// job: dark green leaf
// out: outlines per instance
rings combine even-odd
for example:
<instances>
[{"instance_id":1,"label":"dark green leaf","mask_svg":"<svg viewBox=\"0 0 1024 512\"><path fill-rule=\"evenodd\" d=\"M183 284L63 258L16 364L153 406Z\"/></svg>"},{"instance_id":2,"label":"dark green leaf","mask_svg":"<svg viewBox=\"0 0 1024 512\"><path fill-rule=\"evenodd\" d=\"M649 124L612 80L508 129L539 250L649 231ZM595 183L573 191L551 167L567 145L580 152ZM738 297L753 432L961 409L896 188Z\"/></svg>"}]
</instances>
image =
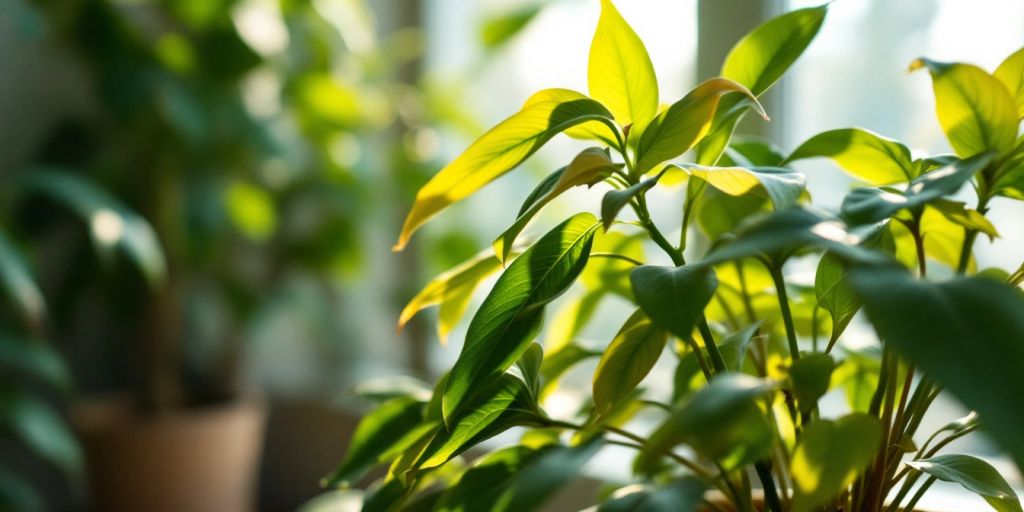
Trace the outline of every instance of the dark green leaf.
<instances>
[{"instance_id":1,"label":"dark green leaf","mask_svg":"<svg viewBox=\"0 0 1024 512\"><path fill-rule=\"evenodd\" d=\"M910 467L944 481L958 483L968 490L982 497L996 510L1000 512L1021 512L1022 508L1018 498L1013 489L994 467L982 460L968 455L950 454L907 463Z\"/></svg>"},{"instance_id":2,"label":"dark green leaf","mask_svg":"<svg viewBox=\"0 0 1024 512\"><path fill-rule=\"evenodd\" d=\"M542 346L534 341L527 349L516 363L516 367L520 370L524 381L527 385L535 399L539 398L540 388L540 371L543 363L544 353Z\"/></svg>"},{"instance_id":3,"label":"dark green leaf","mask_svg":"<svg viewBox=\"0 0 1024 512\"><path fill-rule=\"evenodd\" d=\"M633 270L630 275L633 292L638 304L655 325L683 339L689 339L705 307L713 296L718 281L712 268L701 265L688 265L680 267L665 267L644 265Z\"/></svg>"},{"instance_id":4,"label":"dark green leaf","mask_svg":"<svg viewBox=\"0 0 1024 512\"><path fill-rule=\"evenodd\" d=\"M0 232L0 288L5 296L14 304L25 321L30 324L39 324L45 312L45 304L42 294L37 285L27 264L2 232Z\"/></svg>"},{"instance_id":5,"label":"dark green leaf","mask_svg":"<svg viewBox=\"0 0 1024 512\"><path fill-rule=\"evenodd\" d=\"M390 459L402 451L425 433L424 426L428 429L435 428L436 424L421 424L424 402L409 397L398 397L384 403L363 418L358 425L349 444L344 461L325 479L323 485L330 487L349 484L360 477L367 470L376 464Z\"/></svg>"},{"instance_id":6,"label":"dark green leaf","mask_svg":"<svg viewBox=\"0 0 1024 512\"><path fill-rule=\"evenodd\" d=\"M44 511L43 501L29 483L20 476L10 472L0 466L0 510L24 512Z\"/></svg>"},{"instance_id":7,"label":"dark green leaf","mask_svg":"<svg viewBox=\"0 0 1024 512\"><path fill-rule=\"evenodd\" d=\"M691 477L683 477L658 486L650 486L632 485L622 489L613 494L611 499L600 505L597 512L694 512L699 511L707 485L698 479Z\"/></svg>"},{"instance_id":8,"label":"dark green leaf","mask_svg":"<svg viewBox=\"0 0 1024 512\"><path fill-rule=\"evenodd\" d=\"M607 413L616 404L630 395L635 388L651 370L663 351L667 340L667 333L655 327L642 310L637 310L630 317L615 336L605 351L595 371L593 381L593 399L598 412L602 414Z\"/></svg>"},{"instance_id":9,"label":"dark green leaf","mask_svg":"<svg viewBox=\"0 0 1024 512\"><path fill-rule=\"evenodd\" d=\"M820 353L814 353L806 355L795 361L789 370L790 380L799 405L802 412L808 412L816 406L819 399L826 394L829 389L832 375L835 365L834 361L828 354Z\"/></svg>"},{"instance_id":10,"label":"dark green leaf","mask_svg":"<svg viewBox=\"0 0 1024 512\"><path fill-rule=\"evenodd\" d=\"M745 167L781 167L785 157L781 149L766 139L754 136L737 136L732 139L717 165L728 167L732 166Z\"/></svg>"},{"instance_id":11,"label":"dark green leaf","mask_svg":"<svg viewBox=\"0 0 1024 512\"><path fill-rule=\"evenodd\" d=\"M1024 467L1024 440L1019 433L1020 425L1024 425L1024 408L1019 407L1016 396L1006 390L1024 389L1024 343L1024 297L1010 286L983 278L963 278L941 283L919 282L901 269L865 267L851 270L850 279L855 289L862 297L867 315L881 337L970 408L978 412L989 433L1015 460L1020 467Z\"/></svg>"},{"instance_id":12,"label":"dark green leaf","mask_svg":"<svg viewBox=\"0 0 1024 512\"><path fill-rule=\"evenodd\" d=\"M71 382L70 376L60 356L47 345L39 340L28 339L0 330L0 368L7 372L17 372L31 377L40 379L48 384L63 390L69 389Z\"/></svg>"},{"instance_id":13,"label":"dark green leaf","mask_svg":"<svg viewBox=\"0 0 1024 512\"><path fill-rule=\"evenodd\" d=\"M592 214L585 213L576 215L553 229L511 264L498 280L470 323L463 349L448 378L443 399L444 416L446 423L473 393L495 380L521 356L540 327L543 306L563 293L575 280L586 265L595 232L600 225Z\"/></svg>"},{"instance_id":14,"label":"dark green leaf","mask_svg":"<svg viewBox=\"0 0 1024 512\"><path fill-rule=\"evenodd\" d=\"M37 398L18 393L8 392L0 396L0 424L10 429L29 447L49 462L61 468L69 475L79 476L82 466L82 458L79 447L73 435L68 429L64 420L47 404Z\"/></svg>"},{"instance_id":15,"label":"dark green leaf","mask_svg":"<svg viewBox=\"0 0 1024 512\"><path fill-rule=\"evenodd\" d=\"M832 331L829 342L834 342L842 334L861 306L861 302L846 280L847 268L842 259L830 253L825 253L819 262L815 277L815 292L819 306L830 314L832 319Z\"/></svg>"},{"instance_id":16,"label":"dark green leaf","mask_svg":"<svg viewBox=\"0 0 1024 512\"><path fill-rule=\"evenodd\" d=\"M625 189L609 191L603 196L601 206L601 213L603 226L606 232L611 227L619 213L634 197L648 190L654 186L666 172L664 170L655 176L640 182Z\"/></svg>"},{"instance_id":17,"label":"dark green leaf","mask_svg":"<svg viewBox=\"0 0 1024 512\"><path fill-rule=\"evenodd\" d=\"M878 419L862 413L853 413L835 421L820 419L809 424L794 451L791 468L794 485L793 512L806 512L826 503L854 481L858 474L871 462L882 441L882 428Z\"/></svg>"}]
</instances>

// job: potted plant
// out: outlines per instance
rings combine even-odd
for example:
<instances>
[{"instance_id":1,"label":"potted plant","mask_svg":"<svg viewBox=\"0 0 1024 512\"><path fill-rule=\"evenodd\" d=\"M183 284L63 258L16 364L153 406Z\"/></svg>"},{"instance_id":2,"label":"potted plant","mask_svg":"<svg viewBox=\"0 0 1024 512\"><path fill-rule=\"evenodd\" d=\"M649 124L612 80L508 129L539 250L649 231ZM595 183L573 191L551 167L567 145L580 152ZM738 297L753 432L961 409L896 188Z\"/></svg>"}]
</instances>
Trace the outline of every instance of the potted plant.
<instances>
[{"instance_id":1,"label":"potted plant","mask_svg":"<svg viewBox=\"0 0 1024 512\"><path fill-rule=\"evenodd\" d=\"M766 142L730 137L738 121L749 111L764 114L757 98L776 82L814 38L826 17L827 5L793 11L764 23L735 45L718 77L705 81L662 110L654 73L643 44L608 0L602 0L602 14L591 46L588 95L564 89L545 89L528 98L521 110L491 129L421 188L395 248L400 250L427 220L519 165L551 138L562 132L592 144L540 183L490 250L432 280L402 313L402 322L427 306L440 305L439 326L448 331L465 310L473 290L491 273L501 272L470 322L458 360L433 389L396 389L357 427L345 458L325 484L343 488L372 467L385 464L388 472L366 493L363 510L531 510L569 481L602 446L630 448L634 482L602 497L597 510L911 510L935 480L958 482L1000 510L1021 510L1017 497L1001 475L982 459L943 451L950 442L983 427L1018 466L1024 466L1024 443L1017 434L1024 412L1014 390L1024 389L1024 300L1019 289L1024 271L975 270L971 250L978 234L998 235L984 215L993 198L1021 198L1024 150L1017 128L1024 111L1024 49L1010 57L993 75L971 65L918 60L913 67L929 69L934 82L938 118L957 155L914 158L905 145L862 129L835 130L815 136L787 155ZM579 281L590 299L615 294L636 306L602 347L571 341L594 307L578 300L553 317L544 345L534 341L543 326L547 306ZM832 212L811 207L804 176L786 167L791 161L826 156L863 182ZM575 214L526 245L520 234L533 216L567 189L580 185L604 189L597 211ZM552 416L542 406L567 369L586 359L597 359L590 395L575 416ZM918 432L922 417L943 389L976 411L932 433ZM672 231L651 216L647 194L652 189L685 182ZM460 454L513 427L523 429L520 443L493 451L467 466ZM640 387L658 362L675 366L671 397ZM844 332L852 326L877 333L877 345L859 350L846 346ZM798 283L791 273L795 261L816 263L814 283ZM658 418L648 433L626 426L641 411ZM972 206L949 198L970 182L979 198ZM829 391L847 395L847 405L838 408L820 402ZM949 268L941 279L928 265ZM676 160L692 150L693 163Z\"/></svg>"}]
</instances>

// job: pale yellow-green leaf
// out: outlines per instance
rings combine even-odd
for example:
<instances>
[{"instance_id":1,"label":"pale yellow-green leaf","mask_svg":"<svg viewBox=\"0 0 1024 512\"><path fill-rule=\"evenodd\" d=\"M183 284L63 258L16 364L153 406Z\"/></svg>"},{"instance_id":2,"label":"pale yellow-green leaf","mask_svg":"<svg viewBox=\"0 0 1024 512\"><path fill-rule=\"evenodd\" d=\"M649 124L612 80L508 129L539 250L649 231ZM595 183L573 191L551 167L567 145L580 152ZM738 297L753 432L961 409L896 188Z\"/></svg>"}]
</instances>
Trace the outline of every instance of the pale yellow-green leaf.
<instances>
[{"instance_id":1,"label":"pale yellow-green leaf","mask_svg":"<svg viewBox=\"0 0 1024 512\"><path fill-rule=\"evenodd\" d=\"M940 123L950 143L959 156L966 158L988 150L994 150L1003 155L1013 146L1018 126L1017 106L1003 82L974 65L959 63L941 63L922 58L912 62L911 69L927 68L932 76L937 112Z\"/></svg>"},{"instance_id":2,"label":"pale yellow-green leaf","mask_svg":"<svg viewBox=\"0 0 1024 512\"><path fill-rule=\"evenodd\" d=\"M1024 48L1021 48L1002 62L993 75L1003 83L1014 98L1017 106L1017 112L1018 118L1024 119Z\"/></svg>"},{"instance_id":3,"label":"pale yellow-green leaf","mask_svg":"<svg viewBox=\"0 0 1024 512\"><path fill-rule=\"evenodd\" d=\"M654 69L643 43L622 17L610 0L601 0L602 11L590 50L588 73L588 82L591 96L606 106L614 115L616 121L623 126L635 124L642 127L656 115L658 104L658 89Z\"/></svg>"},{"instance_id":4,"label":"pale yellow-green leaf","mask_svg":"<svg viewBox=\"0 0 1024 512\"><path fill-rule=\"evenodd\" d=\"M554 136L570 127L589 121L603 121L614 127L610 113L603 106L581 94L562 89L549 89L538 92L528 99L520 111L491 129L437 174L418 191L415 202L404 223L402 231L394 249L401 250L415 231L431 218L449 206L467 197L497 178L512 170Z\"/></svg>"},{"instance_id":5,"label":"pale yellow-green leaf","mask_svg":"<svg viewBox=\"0 0 1024 512\"><path fill-rule=\"evenodd\" d=\"M861 128L847 128L827 131L814 136L803 143L787 158L786 162L815 157L826 157L831 159L850 175L872 186L888 185L908 182L917 176L909 148L900 142Z\"/></svg>"},{"instance_id":6,"label":"pale yellow-green leaf","mask_svg":"<svg viewBox=\"0 0 1024 512\"><path fill-rule=\"evenodd\" d=\"M773 85L802 53L814 38L821 26L827 11L827 5L793 11L772 19L756 28L736 44L727 56L722 69L722 76L736 81L748 87L755 95L759 95Z\"/></svg>"},{"instance_id":7,"label":"pale yellow-green leaf","mask_svg":"<svg viewBox=\"0 0 1024 512\"><path fill-rule=\"evenodd\" d=\"M461 318L473 292L480 282L502 267L491 251L485 250L466 261L434 278L403 308L398 321L398 329L403 328L414 315L428 307L440 304L438 331L440 340L444 343L448 334Z\"/></svg>"},{"instance_id":8,"label":"pale yellow-green leaf","mask_svg":"<svg viewBox=\"0 0 1024 512\"><path fill-rule=\"evenodd\" d=\"M821 419L808 426L794 452L790 466L794 485L793 512L805 512L814 510L834 497L843 489L849 486L871 461L882 440L882 429L878 419L862 413L854 413L834 421Z\"/></svg>"},{"instance_id":9,"label":"pale yellow-green leaf","mask_svg":"<svg viewBox=\"0 0 1024 512\"><path fill-rule=\"evenodd\" d=\"M639 308L624 324L603 354L594 373L593 382L593 399L598 412L604 415L622 401L628 398L635 388L649 372L660 356L667 342L667 332L658 329Z\"/></svg>"}]
</instances>

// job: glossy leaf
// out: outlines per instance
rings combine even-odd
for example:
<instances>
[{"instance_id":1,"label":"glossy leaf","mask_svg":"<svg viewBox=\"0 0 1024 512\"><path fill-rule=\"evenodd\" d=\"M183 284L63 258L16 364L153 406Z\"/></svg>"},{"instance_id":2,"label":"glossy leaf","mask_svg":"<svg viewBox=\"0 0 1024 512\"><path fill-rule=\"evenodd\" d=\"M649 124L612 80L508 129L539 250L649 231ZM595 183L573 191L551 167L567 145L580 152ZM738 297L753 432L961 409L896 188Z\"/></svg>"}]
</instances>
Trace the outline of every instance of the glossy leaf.
<instances>
[{"instance_id":1,"label":"glossy leaf","mask_svg":"<svg viewBox=\"0 0 1024 512\"><path fill-rule=\"evenodd\" d=\"M596 512L695 512L699 510L704 498L706 484L698 479L691 477L685 477L676 479L661 485L631 485L618 490L611 496L609 500L599 506Z\"/></svg>"},{"instance_id":2,"label":"glossy leaf","mask_svg":"<svg viewBox=\"0 0 1024 512\"><path fill-rule=\"evenodd\" d=\"M613 406L629 396L636 387L650 371L661 355L667 342L667 333L655 326L642 310L636 310L620 329L602 356L594 373L593 382L593 399L598 412L602 414L607 413Z\"/></svg>"},{"instance_id":3,"label":"glossy leaf","mask_svg":"<svg viewBox=\"0 0 1024 512\"><path fill-rule=\"evenodd\" d=\"M650 436L647 445L638 457L636 463L638 470L648 472L656 466L657 458L680 443L687 443L700 454L719 461L727 469L739 467L759 459L768 453L772 443L773 431L768 421L758 406L757 401L773 387L770 383L747 375L731 373L718 375L705 387L688 397Z\"/></svg>"},{"instance_id":4,"label":"glossy leaf","mask_svg":"<svg viewBox=\"0 0 1024 512\"><path fill-rule=\"evenodd\" d=\"M807 412L814 408L820 398L829 390L832 374L835 367L835 363L829 354L819 353L808 354L793 362L789 370L790 382L802 412Z\"/></svg>"},{"instance_id":5,"label":"glossy leaf","mask_svg":"<svg viewBox=\"0 0 1024 512\"><path fill-rule=\"evenodd\" d=\"M494 512L534 510L559 489L576 476L584 464L594 455L601 445L600 437L575 447L549 446L533 449L522 446L515 446L499 450L484 457L463 475L458 484L448 490L441 498L435 508L435 512L446 512L486 510Z\"/></svg>"},{"instance_id":6,"label":"glossy leaf","mask_svg":"<svg viewBox=\"0 0 1024 512\"><path fill-rule=\"evenodd\" d=\"M637 148L637 171L643 173L649 171L657 165L680 155L697 143L709 130L720 100L725 94L736 93L745 95L755 102L756 107L761 115L765 116L763 109L747 88L740 84L723 78L712 78L698 85L685 96L655 117L642 133Z\"/></svg>"},{"instance_id":7,"label":"glossy leaf","mask_svg":"<svg viewBox=\"0 0 1024 512\"><path fill-rule=\"evenodd\" d=\"M852 270L850 277L855 289L864 301L864 309L880 336L924 372L980 415L989 433L1019 465L1024 468L1024 441L1019 434L1019 426L1024 424L1024 410L1016 405L1016 398L1004 390L1024 389L1024 375L1019 370L1024 364L1024 346L1020 342L1024 337L1024 297L1010 286L983 278L963 278L941 283L920 282L898 268L868 268Z\"/></svg>"},{"instance_id":8,"label":"glossy leaf","mask_svg":"<svg viewBox=\"0 0 1024 512\"><path fill-rule=\"evenodd\" d=\"M587 121L600 121L611 124L611 114L599 103L581 94L563 89L546 89L531 96L519 112L503 121L486 133L443 169L418 191L415 202L405 221L395 249L400 250L407 244L412 234L428 220L449 206L467 197L517 166L558 133Z\"/></svg>"},{"instance_id":9,"label":"glossy leaf","mask_svg":"<svg viewBox=\"0 0 1024 512\"><path fill-rule=\"evenodd\" d=\"M783 168L761 167L748 168L738 167L707 167L696 165L684 165L683 167L690 175L731 196L741 196L753 194L768 198L777 211L795 205L805 190L806 180L805 175Z\"/></svg>"},{"instance_id":10,"label":"glossy leaf","mask_svg":"<svg viewBox=\"0 0 1024 512\"><path fill-rule=\"evenodd\" d=\"M816 135L801 144L785 161L790 162L806 158L825 157L832 159L845 171L853 177L873 186L888 185L908 182L917 176L917 169L914 164L909 148L900 142L861 128L847 128L827 131Z\"/></svg>"},{"instance_id":11,"label":"glossy leaf","mask_svg":"<svg viewBox=\"0 0 1024 512\"><path fill-rule=\"evenodd\" d=\"M494 252L502 262L506 262L517 237L532 219L547 203L575 186L591 186L602 181L610 175L616 167L606 152L599 148L588 148L577 155L567 167L555 173L559 176L554 180L547 179L538 187L524 205L514 223L492 243ZM548 190L541 190L550 186Z\"/></svg>"},{"instance_id":12,"label":"glossy leaf","mask_svg":"<svg viewBox=\"0 0 1024 512\"><path fill-rule=\"evenodd\" d=\"M27 264L4 234L0 231L0 288L5 296L18 310L27 323L37 325L42 319L46 309L43 296L37 285Z\"/></svg>"},{"instance_id":13,"label":"glossy leaf","mask_svg":"<svg viewBox=\"0 0 1024 512\"><path fill-rule=\"evenodd\" d=\"M428 307L440 304L442 311L439 315L438 326L438 335L442 343L446 342L448 335L462 317L473 293L479 284L501 267L501 263L490 250L485 250L457 266L433 278L402 310L398 322L398 329L402 328L419 312Z\"/></svg>"},{"instance_id":14,"label":"glossy leaf","mask_svg":"<svg viewBox=\"0 0 1024 512\"><path fill-rule=\"evenodd\" d=\"M352 483L374 465L392 458L402 451L425 433L424 424L421 424L424 402L412 398L400 397L384 403L364 417L358 424L347 449L345 459L325 480L323 485L333 487ZM435 425L425 424L428 429Z\"/></svg>"},{"instance_id":15,"label":"glossy leaf","mask_svg":"<svg viewBox=\"0 0 1024 512\"><path fill-rule=\"evenodd\" d=\"M590 49L588 72L588 83L591 96L608 108L621 126L635 125L643 126L655 116L659 104L657 80L653 66L642 41L622 17L610 0L601 0L601 14Z\"/></svg>"},{"instance_id":16,"label":"glossy leaf","mask_svg":"<svg viewBox=\"0 0 1024 512\"><path fill-rule=\"evenodd\" d=\"M910 467L943 481L958 483L968 490L984 498L997 512L1018 512L1022 510L1020 502L1014 490L1000 473L988 463L978 458L967 455L949 454L906 463Z\"/></svg>"},{"instance_id":17,"label":"glossy leaf","mask_svg":"<svg viewBox=\"0 0 1024 512\"><path fill-rule=\"evenodd\" d=\"M1018 118L1024 119L1024 48L1021 48L1012 54L1000 64L993 75L1004 84L1014 99L1017 107L1017 114Z\"/></svg>"},{"instance_id":18,"label":"glossy leaf","mask_svg":"<svg viewBox=\"0 0 1024 512\"><path fill-rule=\"evenodd\" d=\"M795 10L772 19L757 27L736 44L725 59L722 70L722 76L743 84L758 96L771 87L804 51L817 34L824 20L827 10L827 4L822 6Z\"/></svg>"},{"instance_id":19,"label":"glossy leaf","mask_svg":"<svg viewBox=\"0 0 1024 512\"><path fill-rule=\"evenodd\" d=\"M810 511L827 502L855 480L857 476L872 460L882 441L882 427L876 418L860 413L853 413L837 420L820 419L808 424L799 443L795 448L790 466L794 485L793 512Z\"/></svg>"},{"instance_id":20,"label":"glossy leaf","mask_svg":"<svg viewBox=\"0 0 1024 512\"><path fill-rule=\"evenodd\" d=\"M939 121L950 143L959 156L967 157L991 150L1003 154L1013 146L1018 124L1017 106L1004 84L983 70L973 65L958 63L948 64L921 58L912 63L911 70L927 68L931 74Z\"/></svg>"},{"instance_id":21,"label":"glossy leaf","mask_svg":"<svg viewBox=\"0 0 1024 512\"><path fill-rule=\"evenodd\" d=\"M544 305L561 295L576 279L587 263L594 234L600 224L592 214L584 213L570 218L545 235L532 247L515 260L501 276L471 321L462 351L450 374L444 393L443 408L446 421L476 389L494 380L518 359L538 330Z\"/></svg>"},{"instance_id":22,"label":"glossy leaf","mask_svg":"<svg viewBox=\"0 0 1024 512\"><path fill-rule=\"evenodd\" d=\"M634 269L630 275L634 296L643 311L657 327L665 330L682 339L689 339L705 307L713 296L718 280L710 267L699 265L688 265L680 267L665 267L645 265Z\"/></svg>"},{"instance_id":23,"label":"glossy leaf","mask_svg":"<svg viewBox=\"0 0 1024 512\"><path fill-rule=\"evenodd\" d=\"M949 166L929 172L913 180L904 192L893 189L861 188L853 190L844 200L841 208L844 220L851 224L869 224L888 218L900 210L916 208L935 200L955 193L976 174L991 162L995 155L989 151L957 162Z\"/></svg>"}]
</instances>

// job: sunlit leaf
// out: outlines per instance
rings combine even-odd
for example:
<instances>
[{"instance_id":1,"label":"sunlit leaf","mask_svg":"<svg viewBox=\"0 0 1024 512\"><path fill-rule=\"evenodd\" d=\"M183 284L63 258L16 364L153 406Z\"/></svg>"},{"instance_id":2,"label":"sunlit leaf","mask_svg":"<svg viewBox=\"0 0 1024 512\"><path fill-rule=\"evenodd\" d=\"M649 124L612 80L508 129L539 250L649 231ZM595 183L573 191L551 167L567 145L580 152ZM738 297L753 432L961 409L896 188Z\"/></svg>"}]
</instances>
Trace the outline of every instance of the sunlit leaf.
<instances>
[{"instance_id":1,"label":"sunlit leaf","mask_svg":"<svg viewBox=\"0 0 1024 512\"><path fill-rule=\"evenodd\" d=\"M794 512L810 511L825 503L854 481L859 473L871 462L882 440L882 427L876 418L860 413L854 413L835 420L819 419L808 425L792 456L791 471L794 485L793 508Z\"/></svg>"},{"instance_id":2,"label":"sunlit leaf","mask_svg":"<svg viewBox=\"0 0 1024 512\"><path fill-rule=\"evenodd\" d=\"M494 50L504 45L522 31L536 16L540 12L542 4L532 4L518 9L492 16L484 20L479 29L479 37L485 49Z\"/></svg>"},{"instance_id":3,"label":"sunlit leaf","mask_svg":"<svg viewBox=\"0 0 1024 512\"><path fill-rule=\"evenodd\" d=\"M994 76L1002 82L1013 97L1017 106L1017 114L1018 118L1024 118L1024 48L1021 48L1005 59L995 71Z\"/></svg>"},{"instance_id":4,"label":"sunlit leaf","mask_svg":"<svg viewBox=\"0 0 1024 512\"><path fill-rule=\"evenodd\" d=\"M400 250L407 244L412 233L434 216L449 206L467 197L517 166L558 133L587 121L602 121L614 125L609 112L601 104L578 93L563 89L547 89L535 94L528 99L520 111L491 129L437 174L418 191L415 203L407 217L395 249Z\"/></svg>"},{"instance_id":5,"label":"sunlit leaf","mask_svg":"<svg viewBox=\"0 0 1024 512\"><path fill-rule=\"evenodd\" d=\"M1004 84L990 74L974 65L959 63L941 63L922 58L911 63L911 70L927 68L931 74L939 121L952 147L962 157L967 157L991 150L1004 154L1013 146L1018 124L1017 106Z\"/></svg>"},{"instance_id":6,"label":"sunlit leaf","mask_svg":"<svg viewBox=\"0 0 1024 512\"><path fill-rule=\"evenodd\" d=\"M726 58L722 70L722 76L740 82L756 95L760 95L774 84L804 51L817 34L824 20L827 10L827 5L795 10L772 19L757 27L737 43Z\"/></svg>"},{"instance_id":7,"label":"sunlit leaf","mask_svg":"<svg viewBox=\"0 0 1024 512\"><path fill-rule=\"evenodd\" d=\"M938 199L928 204L929 208L933 208L949 221L955 224L984 234L993 239L1000 236L994 225L982 214L976 210L967 207L963 202L944 199Z\"/></svg>"},{"instance_id":8,"label":"sunlit leaf","mask_svg":"<svg viewBox=\"0 0 1024 512\"><path fill-rule=\"evenodd\" d=\"M906 463L914 469L928 474L942 481L958 483L968 490L984 498L997 512L1018 512L1022 510L1020 502L1014 490L1000 473L988 463L978 458L967 455L951 454L941 455L927 459Z\"/></svg>"},{"instance_id":9,"label":"sunlit leaf","mask_svg":"<svg viewBox=\"0 0 1024 512\"><path fill-rule=\"evenodd\" d=\"M667 333L657 328L641 310L636 310L620 329L603 354L594 373L593 382L593 400L599 413L606 413L616 404L628 396L651 370L663 351L667 340Z\"/></svg>"},{"instance_id":10,"label":"sunlit leaf","mask_svg":"<svg viewBox=\"0 0 1024 512\"><path fill-rule=\"evenodd\" d=\"M712 187L731 196L741 196L749 194L759 195L769 199L777 211L796 204L805 189L806 181L805 175L783 168L761 167L748 168L738 167L708 167L696 165L683 165L682 167L692 176L700 179Z\"/></svg>"},{"instance_id":11,"label":"sunlit leaf","mask_svg":"<svg viewBox=\"0 0 1024 512\"><path fill-rule=\"evenodd\" d=\"M643 126L655 116L659 104L657 81L653 66L642 41L622 17L610 0L601 0L601 14L590 49L588 71L588 83L591 96L604 105L614 114L615 120L622 126L636 125Z\"/></svg>"},{"instance_id":12,"label":"sunlit leaf","mask_svg":"<svg viewBox=\"0 0 1024 512\"><path fill-rule=\"evenodd\" d=\"M516 259L500 277L470 323L462 352L451 371L444 393L443 408L446 421L474 391L497 378L517 360L539 329L544 305L561 295L576 279L587 263L595 231L600 225L595 217L587 212L570 218L546 234L533 246Z\"/></svg>"},{"instance_id":13,"label":"sunlit leaf","mask_svg":"<svg viewBox=\"0 0 1024 512\"><path fill-rule=\"evenodd\" d=\"M790 162L802 159L818 157L826 157L835 161L841 168L852 176L870 185L877 186L908 182L917 176L917 170L913 162L909 148L900 142L861 128L848 128L827 131L816 135L801 144L785 161Z\"/></svg>"},{"instance_id":14,"label":"sunlit leaf","mask_svg":"<svg viewBox=\"0 0 1024 512\"><path fill-rule=\"evenodd\" d=\"M560 349L552 353L544 359L541 369L542 384L541 397L547 396L557 383L559 378L572 367L585 360L602 356L602 352L587 349L577 344L571 343L561 347Z\"/></svg>"}]
</instances>

